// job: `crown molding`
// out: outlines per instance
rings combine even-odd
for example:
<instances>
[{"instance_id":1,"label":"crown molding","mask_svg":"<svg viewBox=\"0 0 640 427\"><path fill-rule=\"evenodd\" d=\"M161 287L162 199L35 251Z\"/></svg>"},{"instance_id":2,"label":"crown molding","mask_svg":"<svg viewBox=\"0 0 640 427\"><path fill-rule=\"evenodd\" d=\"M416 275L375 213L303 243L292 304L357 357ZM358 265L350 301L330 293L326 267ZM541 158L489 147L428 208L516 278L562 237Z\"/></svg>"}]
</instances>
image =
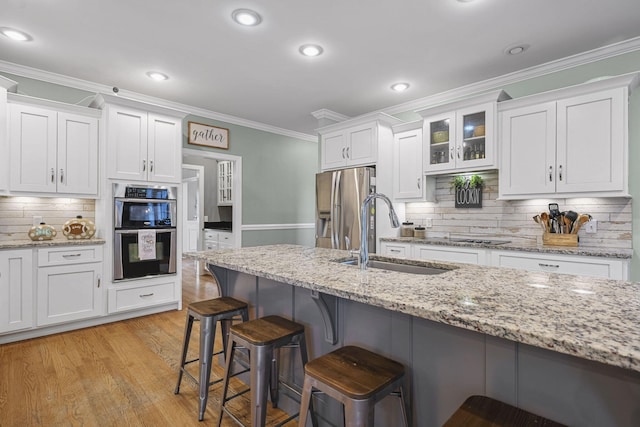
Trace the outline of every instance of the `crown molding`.
<instances>
[{"instance_id":1,"label":"crown molding","mask_svg":"<svg viewBox=\"0 0 640 427\"><path fill-rule=\"evenodd\" d=\"M595 62L613 57L640 50L640 36L631 39L588 51L500 76L471 84L436 94L378 110L377 111L393 115L404 112L423 109L457 99L492 90L499 89L507 85L513 84Z\"/></svg>"},{"instance_id":2,"label":"crown molding","mask_svg":"<svg viewBox=\"0 0 640 427\"><path fill-rule=\"evenodd\" d=\"M14 81L3 76L0 76L0 88L4 88L7 92L14 93L18 92L17 91L17 82Z\"/></svg>"},{"instance_id":3,"label":"crown molding","mask_svg":"<svg viewBox=\"0 0 640 427\"><path fill-rule=\"evenodd\" d=\"M344 121L350 119L351 117L336 112L328 109L322 109L311 112L311 115L318 120L324 119L328 119L333 121L338 122Z\"/></svg>"},{"instance_id":4,"label":"crown molding","mask_svg":"<svg viewBox=\"0 0 640 427\"><path fill-rule=\"evenodd\" d=\"M276 134L311 142L317 142L317 136L278 127L209 110L138 93L120 89L118 95L131 100L159 106L197 116ZM0 60L0 71L24 77L96 93L112 93L113 87L68 76Z\"/></svg>"}]
</instances>

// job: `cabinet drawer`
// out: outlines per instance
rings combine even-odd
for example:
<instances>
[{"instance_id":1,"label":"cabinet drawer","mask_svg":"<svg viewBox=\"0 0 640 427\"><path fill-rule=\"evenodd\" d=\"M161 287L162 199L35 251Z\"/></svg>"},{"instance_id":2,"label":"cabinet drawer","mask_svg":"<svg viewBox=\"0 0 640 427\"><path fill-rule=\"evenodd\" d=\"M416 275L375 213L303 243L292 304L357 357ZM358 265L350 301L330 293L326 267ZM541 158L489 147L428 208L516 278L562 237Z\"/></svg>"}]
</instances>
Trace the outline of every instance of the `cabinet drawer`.
<instances>
[{"instance_id":1,"label":"cabinet drawer","mask_svg":"<svg viewBox=\"0 0 640 427\"><path fill-rule=\"evenodd\" d=\"M45 266L64 265L77 264L95 262L101 262L103 258L103 246L75 246L73 247L38 249L38 266L41 267Z\"/></svg>"},{"instance_id":2,"label":"cabinet drawer","mask_svg":"<svg viewBox=\"0 0 640 427\"><path fill-rule=\"evenodd\" d=\"M624 265L622 261L582 257L580 259L576 259L554 256L529 256L500 252L496 252L492 255L493 259L493 265L503 267L517 268L532 271L589 276L621 280L625 278L624 271Z\"/></svg>"},{"instance_id":3,"label":"cabinet drawer","mask_svg":"<svg viewBox=\"0 0 640 427\"><path fill-rule=\"evenodd\" d=\"M412 257L414 258L437 261L464 263L482 265L486 265L487 251L482 249L476 249L456 248L444 246L436 246L414 245Z\"/></svg>"},{"instance_id":4,"label":"cabinet drawer","mask_svg":"<svg viewBox=\"0 0 640 427\"><path fill-rule=\"evenodd\" d=\"M411 253L411 244L392 243L382 242L381 245L381 254L386 256L400 258L408 258Z\"/></svg>"},{"instance_id":5,"label":"cabinet drawer","mask_svg":"<svg viewBox=\"0 0 640 427\"><path fill-rule=\"evenodd\" d=\"M114 288L110 289L109 311L114 312L137 309L160 304L168 303L176 301L175 296L175 283L164 283L149 285L139 286L131 288L121 289Z\"/></svg>"},{"instance_id":6,"label":"cabinet drawer","mask_svg":"<svg viewBox=\"0 0 640 427\"><path fill-rule=\"evenodd\" d=\"M219 232L207 229L205 229L204 234L204 239L207 240L213 240L217 241L219 237Z\"/></svg>"}]
</instances>

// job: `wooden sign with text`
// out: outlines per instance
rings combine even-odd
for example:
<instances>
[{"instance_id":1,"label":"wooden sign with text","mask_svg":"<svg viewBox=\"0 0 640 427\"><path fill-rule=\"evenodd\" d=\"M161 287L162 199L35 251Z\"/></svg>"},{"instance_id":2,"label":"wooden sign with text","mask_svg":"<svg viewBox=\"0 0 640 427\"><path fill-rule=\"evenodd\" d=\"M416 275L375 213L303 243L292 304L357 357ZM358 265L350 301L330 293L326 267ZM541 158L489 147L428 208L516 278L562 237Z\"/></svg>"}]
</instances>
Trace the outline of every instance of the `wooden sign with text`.
<instances>
[{"instance_id":1,"label":"wooden sign with text","mask_svg":"<svg viewBox=\"0 0 640 427\"><path fill-rule=\"evenodd\" d=\"M193 122L188 122L188 143L191 144L223 149L229 149L229 129Z\"/></svg>"}]
</instances>

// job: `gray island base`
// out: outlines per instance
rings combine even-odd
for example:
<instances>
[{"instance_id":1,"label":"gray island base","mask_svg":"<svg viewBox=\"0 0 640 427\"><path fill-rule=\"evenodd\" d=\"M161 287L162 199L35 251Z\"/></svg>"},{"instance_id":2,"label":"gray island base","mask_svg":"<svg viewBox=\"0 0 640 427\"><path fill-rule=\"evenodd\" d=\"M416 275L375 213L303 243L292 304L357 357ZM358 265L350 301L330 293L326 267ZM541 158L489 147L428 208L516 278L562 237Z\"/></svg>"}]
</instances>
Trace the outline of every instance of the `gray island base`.
<instances>
[{"instance_id":1,"label":"gray island base","mask_svg":"<svg viewBox=\"0 0 640 427\"><path fill-rule=\"evenodd\" d=\"M636 427L640 425L640 284L555 274L532 273L520 270L469 265L432 263L449 270L442 274L426 276L372 269L362 273L355 267L334 262L349 256L347 252L290 245L275 245L223 251L208 251L186 254L191 258L205 261L219 281L223 294L249 301L251 318L279 314L306 325L311 359L347 344L360 345L407 365L413 426L440 426L469 395L486 395L569 426L603 426ZM388 397L376 407L376 426L400 426L400 415L395 397ZM322 425L341 425L341 408L329 398L319 396L316 401ZM281 374L298 388L303 384L300 361L282 351ZM282 407L290 413L298 412L297 402L284 399Z\"/></svg>"}]
</instances>

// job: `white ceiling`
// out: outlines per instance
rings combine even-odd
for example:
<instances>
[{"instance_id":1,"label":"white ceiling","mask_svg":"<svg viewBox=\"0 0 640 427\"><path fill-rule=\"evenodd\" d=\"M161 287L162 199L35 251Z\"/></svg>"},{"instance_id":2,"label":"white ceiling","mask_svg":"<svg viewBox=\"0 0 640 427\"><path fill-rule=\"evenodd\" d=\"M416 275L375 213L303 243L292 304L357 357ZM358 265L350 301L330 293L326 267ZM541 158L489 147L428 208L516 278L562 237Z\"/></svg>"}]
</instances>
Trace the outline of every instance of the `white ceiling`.
<instances>
[{"instance_id":1,"label":"white ceiling","mask_svg":"<svg viewBox=\"0 0 640 427\"><path fill-rule=\"evenodd\" d=\"M355 116L640 36L640 0L476 0L468 4L453 0L276 0L268 1L246 0L0 0L0 26L17 28L30 34L34 40L27 43L13 42L0 35L0 56L1 60L256 121L281 128L312 134L318 123L310 112L325 108L349 116ZM231 12L238 8L251 8L262 14L262 25L255 27L240 27L231 20ZM324 47L324 55L306 59L298 53L299 45L316 42ZM170 80L158 84L144 75L152 69L169 74ZM503 53L506 48L523 43L531 46L523 55L509 56ZM399 80L411 83L409 91L394 94L388 87Z\"/></svg>"}]
</instances>

